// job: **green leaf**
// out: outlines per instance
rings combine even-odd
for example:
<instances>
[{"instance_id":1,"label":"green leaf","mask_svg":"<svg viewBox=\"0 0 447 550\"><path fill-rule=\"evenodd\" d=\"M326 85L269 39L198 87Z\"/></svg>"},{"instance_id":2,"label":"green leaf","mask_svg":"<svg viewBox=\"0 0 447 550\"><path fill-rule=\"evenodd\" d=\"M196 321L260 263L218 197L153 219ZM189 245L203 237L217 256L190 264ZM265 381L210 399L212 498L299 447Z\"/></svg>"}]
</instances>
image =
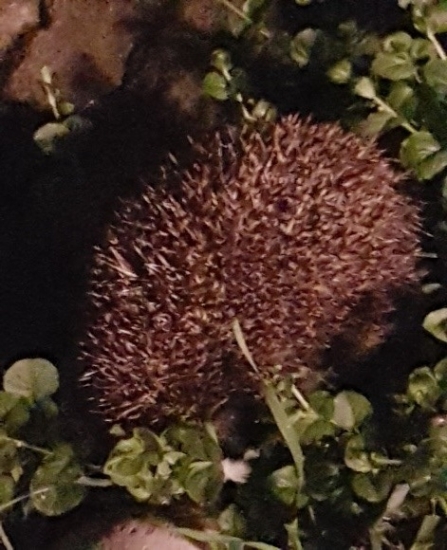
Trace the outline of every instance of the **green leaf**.
<instances>
[{"instance_id":1,"label":"green leaf","mask_svg":"<svg viewBox=\"0 0 447 550\"><path fill-rule=\"evenodd\" d=\"M372 464L368 453L366 452L363 437L359 435L355 435L349 439L345 447L344 460L347 467L357 472L364 473L370 472L374 469L374 465Z\"/></svg>"},{"instance_id":2,"label":"green leaf","mask_svg":"<svg viewBox=\"0 0 447 550\"><path fill-rule=\"evenodd\" d=\"M9 474L20 465L20 460L19 460L17 444L9 439L5 438L0 435L0 473L5 474Z\"/></svg>"},{"instance_id":3,"label":"green leaf","mask_svg":"<svg viewBox=\"0 0 447 550\"><path fill-rule=\"evenodd\" d=\"M290 56L298 65L301 68L307 65L309 61L311 49L315 42L317 35L317 31L311 28L307 28L297 34L293 39L290 44Z\"/></svg>"},{"instance_id":4,"label":"green leaf","mask_svg":"<svg viewBox=\"0 0 447 550\"><path fill-rule=\"evenodd\" d=\"M309 396L308 401L311 408L322 418L329 421L332 420L333 415L334 411L334 399L332 395L327 391L319 390L314 392Z\"/></svg>"},{"instance_id":5,"label":"green leaf","mask_svg":"<svg viewBox=\"0 0 447 550\"><path fill-rule=\"evenodd\" d=\"M268 122L274 122L277 117L277 112L275 107L270 103L264 100L258 100L250 112L250 115L253 119Z\"/></svg>"},{"instance_id":6,"label":"green leaf","mask_svg":"<svg viewBox=\"0 0 447 550\"><path fill-rule=\"evenodd\" d=\"M447 358L443 358L445 359L440 360L435 366L433 370L434 375L438 383L445 392L447 389Z\"/></svg>"},{"instance_id":7,"label":"green leaf","mask_svg":"<svg viewBox=\"0 0 447 550\"><path fill-rule=\"evenodd\" d=\"M222 75L215 72L209 72L205 77L203 81L202 87L204 94L214 98L215 100L223 101L228 99L229 95L227 88L227 83L226 79Z\"/></svg>"},{"instance_id":8,"label":"green leaf","mask_svg":"<svg viewBox=\"0 0 447 550\"><path fill-rule=\"evenodd\" d=\"M14 497L15 489L15 481L11 476L2 474L4 475L0 475L0 507L7 505Z\"/></svg>"},{"instance_id":9,"label":"green leaf","mask_svg":"<svg viewBox=\"0 0 447 550\"><path fill-rule=\"evenodd\" d=\"M333 82L337 84L346 84L350 80L352 72L352 66L351 62L347 59L343 59L331 67L327 72L329 79Z\"/></svg>"},{"instance_id":10,"label":"green leaf","mask_svg":"<svg viewBox=\"0 0 447 550\"><path fill-rule=\"evenodd\" d=\"M354 88L354 93L357 95L366 99L374 99L376 96L376 92L375 87L373 81L369 78L365 77L361 77L357 82Z\"/></svg>"},{"instance_id":11,"label":"green leaf","mask_svg":"<svg viewBox=\"0 0 447 550\"><path fill-rule=\"evenodd\" d=\"M228 80L230 77L230 71L233 67L231 57L228 51L221 49L217 49L212 52L211 59L211 66L213 67L222 75Z\"/></svg>"},{"instance_id":12,"label":"green leaf","mask_svg":"<svg viewBox=\"0 0 447 550\"><path fill-rule=\"evenodd\" d=\"M423 324L423 328L436 338L441 341L447 343L447 308L443 308L430 312L424 319Z\"/></svg>"},{"instance_id":13,"label":"green leaf","mask_svg":"<svg viewBox=\"0 0 447 550\"><path fill-rule=\"evenodd\" d=\"M202 504L214 501L219 494L222 487L222 473L219 466L210 462L194 462L189 466L187 475L183 483L186 492L191 500L199 504Z\"/></svg>"},{"instance_id":14,"label":"green leaf","mask_svg":"<svg viewBox=\"0 0 447 550\"><path fill-rule=\"evenodd\" d=\"M135 456L113 456L108 459L104 467L104 473L109 476L114 483L120 486L128 487L134 485L134 479L142 470L145 464L144 458L142 454Z\"/></svg>"},{"instance_id":15,"label":"green leaf","mask_svg":"<svg viewBox=\"0 0 447 550\"><path fill-rule=\"evenodd\" d=\"M266 0L246 0L243 5L243 13L249 18L253 20L259 10L265 6L266 2Z\"/></svg>"},{"instance_id":16,"label":"green leaf","mask_svg":"<svg viewBox=\"0 0 447 550\"><path fill-rule=\"evenodd\" d=\"M272 491L278 499L288 506L290 506L295 503L298 492L298 480L295 467L291 465L287 465L273 472L270 477L272 485Z\"/></svg>"},{"instance_id":17,"label":"green leaf","mask_svg":"<svg viewBox=\"0 0 447 550\"><path fill-rule=\"evenodd\" d=\"M340 471L342 466L331 461L331 456L318 454L316 455L312 454L307 462L306 471L306 492L313 500L320 501L324 501L330 499L333 494L339 491L340 485Z\"/></svg>"},{"instance_id":18,"label":"green leaf","mask_svg":"<svg viewBox=\"0 0 447 550\"><path fill-rule=\"evenodd\" d=\"M415 168L424 161L439 151L440 151L441 147L437 140L433 137L431 133L426 131L420 131L414 133L401 143L400 156L401 161L405 167Z\"/></svg>"},{"instance_id":19,"label":"green leaf","mask_svg":"<svg viewBox=\"0 0 447 550\"><path fill-rule=\"evenodd\" d=\"M73 451L69 445L60 445L55 450L53 454L44 458L41 464L37 469L30 482L31 500L35 508L44 515L51 516L60 515L76 507L82 501L86 494L86 488L77 483L82 474L82 470L79 465L75 460Z\"/></svg>"},{"instance_id":20,"label":"green leaf","mask_svg":"<svg viewBox=\"0 0 447 550\"><path fill-rule=\"evenodd\" d=\"M424 66L422 71L425 79L426 83L434 89L441 94L447 94L447 59L435 59L430 61Z\"/></svg>"},{"instance_id":21,"label":"green leaf","mask_svg":"<svg viewBox=\"0 0 447 550\"><path fill-rule=\"evenodd\" d=\"M50 154L54 151L56 143L62 138L70 133L70 131L64 123L59 123L51 122L44 125L37 130L33 136L36 143L45 154Z\"/></svg>"},{"instance_id":22,"label":"green leaf","mask_svg":"<svg viewBox=\"0 0 447 550\"><path fill-rule=\"evenodd\" d=\"M407 52L410 48L412 44L412 37L407 33L400 31L398 31L384 38L383 43L383 47L384 51L389 52Z\"/></svg>"},{"instance_id":23,"label":"green leaf","mask_svg":"<svg viewBox=\"0 0 447 550\"><path fill-rule=\"evenodd\" d=\"M236 504L232 503L223 510L220 514L218 518L218 522L220 530L223 534L230 534L234 536L243 536L245 529L245 523L244 519L242 515L238 510Z\"/></svg>"},{"instance_id":24,"label":"green leaf","mask_svg":"<svg viewBox=\"0 0 447 550\"><path fill-rule=\"evenodd\" d=\"M142 467L127 478L127 483L121 485L126 487L129 492L137 501L142 502L148 501L154 497L155 489L155 479L150 470L150 469Z\"/></svg>"},{"instance_id":25,"label":"green leaf","mask_svg":"<svg viewBox=\"0 0 447 550\"><path fill-rule=\"evenodd\" d=\"M409 378L407 394L413 401L423 408L430 410L434 409L437 401L441 395L441 389L432 371L427 367L421 367L412 372Z\"/></svg>"},{"instance_id":26,"label":"green leaf","mask_svg":"<svg viewBox=\"0 0 447 550\"><path fill-rule=\"evenodd\" d=\"M264 386L264 393L266 402L278 427L278 428L288 447L293 459L297 470L298 482L298 489L301 490L304 480L304 456L295 431L293 427L293 422L288 416L282 404L278 398L271 384L265 383Z\"/></svg>"},{"instance_id":27,"label":"green leaf","mask_svg":"<svg viewBox=\"0 0 447 550\"><path fill-rule=\"evenodd\" d=\"M410 103L413 105L413 112L416 101L415 96L413 88L403 81L398 81L393 83L392 83L390 92L386 99L387 104L391 106L395 111L405 116L407 113L403 111L404 107Z\"/></svg>"},{"instance_id":28,"label":"green leaf","mask_svg":"<svg viewBox=\"0 0 447 550\"><path fill-rule=\"evenodd\" d=\"M428 158L423 161L415 167L415 171L418 179L422 181L427 180L431 180L435 176L443 171L447 166L447 151L443 150Z\"/></svg>"},{"instance_id":29,"label":"green leaf","mask_svg":"<svg viewBox=\"0 0 447 550\"><path fill-rule=\"evenodd\" d=\"M213 433L208 430L204 430L190 425L174 425L166 430L165 435L170 444L181 452L186 454L191 459L201 461L208 461L217 462L222 459L222 453L218 442Z\"/></svg>"},{"instance_id":30,"label":"green leaf","mask_svg":"<svg viewBox=\"0 0 447 550\"><path fill-rule=\"evenodd\" d=\"M15 406L19 402L20 398L19 396L8 393L4 391L0 391L0 419L4 419L7 415Z\"/></svg>"},{"instance_id":31,"label":"green leaf","mask_svg":"<svg viewBox=\"0 0 447 550\"><path fill-rule=\"evenodd\" d=\"M45 359L38 358L36 359L23 359L16 362L5 372L3 379L4 390L18 396L22 396L36 400L42 399L50 396L56 392L59 386L59 382L58 371L54 365Z\"/></svg>"},{"instance_id":32,"label":"green leaf","mask_svg":"<svg viewBox=\"0 0 447 550\"><path fill-rule=\"evenodd\" d=\"M307 445L321 441L324 437L331 437L335 435L336 428L332 423L323 419L317 419L306 428L300 438L300 440L303 445Z\"/></svg>"},{"instance_id":33,"label":"green leaf","mask_svg":"<svg viewBox=\"0 0 447 550\"><path fill-rule=\"evenodd\" d=\"M266 2L266 0L245 0L241 7L242 7L240 13L233 13L230 11L227 18L227 26L229 30L235 37L239 37L245 30L249 29L255 25L258 19L258 13L262 13L262 9Z\"/></svg>"},{"instance_id":34,"label":"green leaf","mask_svg":"<svg viewBox=\"0 0 447 550\"><path fill-rule=\"evenodd\" d=\"M57 406L55 402L50 398L43 398L39 403L40 410L43 412L44 416L48 419L53 419L53 418L57 417L59 411Z\"/></svg>"},{"instance_id":35,"label":"green leaf","mask_svg":"<svg viewBox=\"0 0 447 550\"><path fill-rule=\"evenodd\" d=\"M351 484L354 492L356 495L365 500L372 503L376 503L384 501L388 496L392 487L392 482L391 477L384 472L380 472L375 475L363 473L358 473L354 474Z\"/></svg>"},{"instance_id":36,"label":"green leaf","mask_svg":"<svg viewBox=\"0 0 447 550\"><path fill-rule=\"evenodd\" d=\"M441 520L441 517L436 515L426 515L423 520L416 536L410 550L430 550L434 548L434 540L436 527L437 527Z\"/></svg>"},{"instance_id":37,"label":"green leaf","mask_svg":"<svg viewBox=\"0 0 447 550\"><path fill-rule=\"evenodd\" d=\"M365 137L374 137L381 133L384 129L385 130L390 121L398 119L392 113L385 111L377 111L369 114L367 118L359 123L356 130L359 134Z\"/></svg>"},{"instance_id":38,"label":"green leaf","mask_svg":"<svg viewBox=\"0 0 447 550\"><path fill-rule=\"evenodd\" d=\"M427 15L428 23L429 28L433 33L438 34L447 32L447 7L444 5L431 5Z\"/></svg>"},{"instance_id":39,"label":"green leaf","mask_svg":"<svg viewBox=\"0 0 447 550\"><path fill-rule=\"evenodd\" d=\"M369 401L364 396L352 391L342 391L334 398L334 409L333 422L340 427L348 431L362 424L364 420L372 414L372 407Z\"/></svg>"},{"instance_id":40,"label":"green leaf","mask_svg":"<svg viewBox=\"0 0 447 550\"><path fill-rule=\"evenodd\" d=\"M413 39L412 45L410 51L410 55L414 61L418 61L436 58L436 51L433 46L433 45L429 40L421 38Z\"/></svg>"},{"instance_id":41,"label":"green leaf","mask_svg":"<svg viewBox=\"0 0 447 550\"><path fill-rule=\"evenodd\" d=\"M377 76L393 81L408 79L414 77L416 73L416 68L408 52L398 52L396 53L382 52L377 54L372 64L371 69L373 73Z\"/></svg>"},{"instance_id":42,"label":"green leaf","mask_svg":"<svg viewBox=\"0 0 447 550\"><path fill-rule=\"evenodd\" d=\"M26 399L20 398L12 409L8 413L4 418L3 423L6 430L10 435L14 435L24 426L29 422L30 418L30 406Z\"/></svg>"}]
</instances>

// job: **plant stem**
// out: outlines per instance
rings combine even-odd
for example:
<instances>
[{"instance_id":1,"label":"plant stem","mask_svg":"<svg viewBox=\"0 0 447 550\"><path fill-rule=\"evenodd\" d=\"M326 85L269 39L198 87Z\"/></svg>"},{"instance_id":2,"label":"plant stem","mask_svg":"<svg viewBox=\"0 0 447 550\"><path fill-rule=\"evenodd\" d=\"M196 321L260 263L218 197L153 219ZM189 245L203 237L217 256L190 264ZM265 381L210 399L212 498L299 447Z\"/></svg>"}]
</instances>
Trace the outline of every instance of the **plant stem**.
<instances>
[{"instance_id":1,"label":"plant stem","mask_svg":"<svg viewBox=\"0 0 447 550\"><path fill-rule=\"evenodd\" d=\"M16 444L18 448L25 448L34 451L34 452L48 456L52 455L53 453L47 449L29 444L27 442L6 436L2 436L0 439L8 441L10 441Z\"/></svg>"},{"instance_id":2,"label":"plant stem","mask_svg":"<svg viewBox=\"0 0 447 550\"><path fill-rule=\"evenodd\" d=\"M443 60L447 59L447 55L442 46L437 39L433 31L429 28L428 27L426 34L427 37L433 45L440 59Z\"/></svg>"},{"instance_id":3,"label":"plant stem","mask_svg":"<svg viewBox=\"0 0 447 550\"><path fill-rule=\"evenodd\" d=\"M293 385L292 388L292 393L299 403L303 409L307 411L311 408L309 404L300 391Z\"/></svg>"},{"instance_id":4,"label":"plant stem","mask_svg":"<svg viewBox=\"0 0 447 550\"><path fill-rule=\"evenodd\" d=\"M244 20L251 25L252 21L242 10L241 10L230 1L228 0L219 0L220 3L239 17Z\"/></svg>"},{"instance_id":5,"label":"plant stem","mask_svg":"<svg viewBox=\"0 0 447 550\"><path fill-rule=\"evenodd\" d=\"M254 24L253 23L253 22L250 17L249 17L229 0L218 0L218 2L222 4L224 6L230 11L231 11L236 15L245 21L250 25ZM268 38L269 37L269 33L263 29L260 29L260 31L261 35Z\"/></svg>"},{"instance_id":6,"label":"plant stem","mask_svg":"<svg viewBox=\"0 0 447 550\"><path fill-rule=\"evenodd\" d=\"M375 97L371 100L384 111L387 112L397 119L401 118L400 116L394 109L378 96L373 96ZM399 124L410 133L413 134L417 132L417 129L412 126L408 121L404 120Z\"/></svg>"},{"instance_id":7,"label":"plant stem","mask_svg":"<svg viewBox=\"0 0 447 550\"><path fill-rule=\"evenodd\" d=\"M28 499L32 496L47 492L50 488L43 488L30 493L28 493L24 495L17 497L14 499L0 506L0 514L12 507L16 504L24 500Z\"/></svg>"},{"instance_id":8,"label":"plant stem","mask_svg":"<svg viewBox=\"0 0 447 550\"><path fill-rule=\"evenodd\" d=\"M447 515L447 503L445 499L440 497L437 499L437 503L442 509L444 514Z\"/></svg>"},{"instance_id":9,"label":"plant stem","mask_svg":"<svg viewBox=\"0 0 447 550\"><path fill-rule=\"evenodd\" d=\"M14 549L3 527L3 525L1 521L0 523L0 539L2 543L5 548L5 550L14 550Z\"/></svg>"},{"instance_id":10,"label":"plant stem","mask_svg":"<svg viewBox=\"0 0 447 550\"><path fill-rule=\"evenodd\" d=\"M96 487L105 488L109 487L113 485L112 481L108 479L99 479L93 478L86 476L82 476L77 480L77 484L82 485L88 487Z\"/></svg>"}]
</instances>

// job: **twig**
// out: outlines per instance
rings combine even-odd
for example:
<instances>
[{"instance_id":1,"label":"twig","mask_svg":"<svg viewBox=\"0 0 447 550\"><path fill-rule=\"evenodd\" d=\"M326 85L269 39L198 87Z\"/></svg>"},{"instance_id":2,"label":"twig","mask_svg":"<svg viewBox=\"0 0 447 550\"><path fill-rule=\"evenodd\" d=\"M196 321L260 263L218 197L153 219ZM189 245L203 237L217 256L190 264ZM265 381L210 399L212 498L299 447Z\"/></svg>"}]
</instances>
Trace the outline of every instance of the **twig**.
<instances>
[{"instance_id":1,"label":"twig","mask_svg":"<svg viewBox=\"0 0 447 550\"><path fill-rule=\"evenodd\" d=\"M16 504L24 500L28 499L32 496L44 493L48 491L49 489L48 487L44 487L46 488L39 489L31 493L28 493L24 495L17 497L6 503L0 506L0 513L2 513L12 507Z\"/></svg>"},{"instance_id":2,"label":"twig","mask_svg":"<svg viewBox=\"0 0 447 550\"><path fill-rule=\"evenodd\" d=\"M428 28L426 34L427 37L433 45L440 59L443 60L447 59L447 57L446 53L436 37L432 29Z\"/></svg>"},{"instance_id":3,"label":"twig","mask_svg":"<svg viewBox=\"0 0 447 550\"><path fill-rule=\"evenodd\" d=\"M14 549L3 527L3 525L1 521L0 524L0 539L2 543L6 550L14 550Z\"/></svg>"},{"instance_id":4,"label":"twig","mask_svg":"<svg viewBox=\"0 0 447 550\"><path fill-rule=\"evenodd\" d=\"M46 456L49 456L53 454L53 452L41 447L36 446L29 444L26 442L22 440L17 439L1 435L0 440L10 441L14 443L15 443L18 448L25 448L33 451L37 453L42 454Z\"/></svg>"},{"instance_id":5,"label":"twig","mask_svg":"<svg viewBox=\"0 0 447 550\"><path fill-rule=\"evenodd\" d=\"M222 4L224 6L230 11L231 11L250 25L254 24L253 23L252 19L249 17L241 10L230 1L228 0L218 0L218 2ZM260 29L259 31L261 35L267 38L269 38L269 33L265 30L264 29Z\"/></svg>"},{"instance_id":6,"label":"twig","mask_svg":"<svg viewBox=\"0 0 447 550\"><path fill-rule=\"evenodd\" d=\"M90 487L94 487L105 488L109 487L113 485L112 481L108 479L101 479L93 478L86 476L81 476L81 477L77 479L76 483L83 486Z\"/></svg>"},{"instance_id":7,"label":"twig","mask_svg":"<svg viewBox=\"0 0 447 550\"><path fill-rule=\"evenodd\" d=\"M293 385L291 391L294 396L303 409L307 411L311 408L309 404L302 394L295 385Z\"/></svg>"},{"instance_id":8,"label":"twig","mask_svg":"<svg viewBox=\"0 0 447 550\"><path fill-rule=\"evenodd\" d=\"M374 96L371 100L384 111L390 114L397 119L401 118L399 114L389 105L378 96ZM410 123L404 120L399 124L410 133L413 134L417 132L416 128L413 127Z\"/></svg>"}]
</instances>

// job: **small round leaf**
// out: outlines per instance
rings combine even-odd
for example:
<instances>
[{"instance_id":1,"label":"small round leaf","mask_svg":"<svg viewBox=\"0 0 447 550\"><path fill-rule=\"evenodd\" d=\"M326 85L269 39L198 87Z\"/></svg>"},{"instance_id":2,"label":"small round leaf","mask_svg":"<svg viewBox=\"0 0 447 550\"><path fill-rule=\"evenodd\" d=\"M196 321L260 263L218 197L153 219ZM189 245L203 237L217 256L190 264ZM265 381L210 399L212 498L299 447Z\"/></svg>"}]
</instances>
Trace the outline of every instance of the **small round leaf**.
<instances>
[{"instance_id":1,"label":"small round leaf","mask_svg":"<svg viewBox=\"0 0 447 550\"><path fill-rule=\"evenodd\" d=\"M352 66L351 62L347 59L343 59L331 67L328 71L328 75L331 81L337 84L346 84L351 77L352 71Z\"/></svg>"},{"instance_id":2,"label":"small round leaf","mask_svg":"<svg viewBox=\"0 0 447 550\"><path fill-rule=\"evenodd\" d=\"M430 61L425 65L423 69L423 73L426 83L432 88L438 92L443 94L447 93L447 59L435 59Z\"/></svg>"},{"instance_id":3,"label":"small round leaf","mask_svg":"<svg viewBox=\"0 0 447 550\"><path fill-rule=\"evenodd\" d=\"M272 484L272 492L283 502L289 506L293 504L297 498L298 486L298 479L296 473L296 468L292 465L287 465L273 472L270 477Z\"/></svg>"},{"instance_id":4,"label":"small round leaf","mask_svg":"<svg viewBox=\"0 0 447 550\"><path fill-rule=\"evenodd\" d=\"M382 472L376 475L362 473L358 473L353 476L352 483L352 488L357 495L367 501L373 503L383 502L388 496L391 490L392 482L389 475Z\"/></svg>"},{"instance_id":5,"label":"small round leaf","mask_svg":"<svg viewBox=\"0 0 447 550\"><path fill-rule=\"evenodd\" d=\"M44 359L38 358L34 359L23 359L16 362L5 372L3 380L4 390L14 395L21 396L37 400L50 396L56 392L59 386L59 378L57 369L53 364Z\"/></svg>"},{"instance_id":6,"label":"small round leaf","mask_svg":"<svg viewBox=\"0 0 447 550\"><path fill-rule=\"evenodd\" d=\"M333 422L340 427L346 430L351 430L361 424L366 418L372 414L372 407L369 401L364 396L352 391L342 391L334 398L334 409Z\"/></svg>"},{"instance_id":7,"label":"small round leaf","mask_svg":"<svg viewBox=\"0 0 447 550\"><path fill-rule=\"evenodd\" d=\"M347 467L353 470L362 473L366 473L371 472L374 468L369 456L365 449L365 444L362 436L358 435L350 438L345 448L344 461Z\"/></svg>"},{"instance_id":8,"label":"small round leaf","mask_svg":"<svg viewBox=\"0 0 447 550\"><path fill-rule=\"evenodd\" d=\"M298 33L293 39L290 44L290 54L292 58L298 65L301 68L307 65L309 61L310 57L311 50L315 42L317 35L317 31L311 28L307 28Z\"/></svg>"},{"instance_id":9,"label":"small round leaf","mask_svg":"<svg viewBox=\"0 0 447 550\"><path fill-rule=\"evenodd\" d=\"M372 80L366 77L361 77L357 82L354 88L354 93L357 95L366 99L372 99L376 96L376 92L374 84Z\"/></svg>"},{"instance_id":10,"label":"small round leaf","mask_svg":"<svg viewBox=\"0 0 447 550\"><path fill-rule=\"evenodd\" d=\"M447 308L442 308L437 310L430 312L425 318L423 322L423 328L436 338L441 341L447 343Z\"/></svg>"},{"instance_id":11,"label":"small round leaf","mask_svg":"<svg viewBox=\"0 0 447 550\"><path fill-rule=\"evenodd\" d=\"M34 506L41 513L48 516L56 516L64 513L74 508L82 501L86 494L86 490L84 486L80 485L78 481L82 474L82 469L76 461L74 456L73 451L69 445L61 445L55 449L54 453L44 458L41 464L37 469L30 482L31 499Z\"/></svg>"},{"instance_id":12,"label":"small round leaf","mask_svg":"<svg viewBox=\"0 0 447 550\"><path fill-rule=\"evenodd\" d=\"M421 367L412 372L409 378L407 393L412 400L424 409L432 410L435 406L437 401L441 395L441 389L432 371L427 367Z\"/></svg>"},{"instance_id":13,"label":"small round leaf","mask_svg":"<svg viewBox=\"0 0 447 550\"><path fill-rule=\"evenodd\" d=\"M216 72L210 72L204 78L202 87L205 94L217 100L223 101L229 98L227 87L227 83L224 77Z\"/></svg>"},{"instance_id":14,"label":"small round leaf","mask_svg":"<svg viewBox=\"0 0 447 550\"><path fill-rule=\"evenodd\" d=\"M385 52L380 52L373 61L371 68L374 75L393 81L402 80L412 78L416 73L416 68L408 52L399 52L395 53Z\"/></svg>"}]
</instances>

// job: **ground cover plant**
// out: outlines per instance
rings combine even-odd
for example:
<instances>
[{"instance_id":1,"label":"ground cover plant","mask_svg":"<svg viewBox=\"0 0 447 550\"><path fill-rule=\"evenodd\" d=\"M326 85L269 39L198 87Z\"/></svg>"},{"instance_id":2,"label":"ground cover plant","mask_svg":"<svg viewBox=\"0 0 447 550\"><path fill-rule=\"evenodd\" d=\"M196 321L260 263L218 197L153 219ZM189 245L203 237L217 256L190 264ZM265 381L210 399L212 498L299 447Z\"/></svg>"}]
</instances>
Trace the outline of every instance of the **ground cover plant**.
<instances>
[{"instance_id":1,"label":"ground cover plant","mask_svg":"<svg viewBox=\"0 0 447 550\"><path fill-rule=\"evenodd\" d=\"M368 397L359 390L327 386L304 396L289 378L265 382L263 389L265 408L259 419L264 435L250 461L252 473L245 485L224 486L223 457L213 425L176 424L157 434L142 426L129 433L116 426L111 430L112 442L102 463L92 462L89 452L66 438L58 399L59 373L48 360L31 358L15 362L5 371L0 401L0 540L7 550L13 549L14 532L36 513L52 518L82 508L95 493L112 500L143 515L146 510L162 518L167 508L180 504L199 508L202 516L213 519L213 528L176 527L178 534L217 549L332 548L421 550L447 547L447 345L446 237L447 103L447 56L445 52L447 25L447 4L441 1L403 0L392 2L393 23L390 30L365 26L351 3L343 0L270 2L261 0L241 2L218 1L223 39L212 55L202 90L218 102L233 103L243 124L260 127L281 112L300 111L321 119L332 118L367 139L377 138L409 173L425 202L424 267L427 273L422 283L421 341L428 344L403 369L408 375L397 392L389 379L381 378L378 395ZM49 156L72 129L71 113L62 112L48 72L43 73L50 104L58 119L36 132L36 140ZM250 369L257 369L237 319L233 333ZM291 13L296 24L279 25L271 11L281 8ZM299 94L304 81L319 93L311 104ZM279 64L283 78L273 90L268 83ZM100 540L90 540L83 547L100 548ZM406 341L389 343L405 348Z\"/></svg>"}]
</instances>

